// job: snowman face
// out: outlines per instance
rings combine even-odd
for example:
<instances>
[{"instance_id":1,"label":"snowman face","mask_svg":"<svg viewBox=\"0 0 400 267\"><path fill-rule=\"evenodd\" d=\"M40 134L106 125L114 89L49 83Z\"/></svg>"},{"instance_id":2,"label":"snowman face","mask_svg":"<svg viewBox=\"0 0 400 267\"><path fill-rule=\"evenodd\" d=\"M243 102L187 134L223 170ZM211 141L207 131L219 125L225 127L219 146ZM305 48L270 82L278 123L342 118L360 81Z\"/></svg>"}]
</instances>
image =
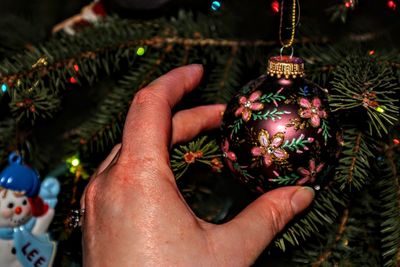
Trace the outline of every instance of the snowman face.
<instances>
[{"instance_id":1,"label":"snowman face","mask_svg":"<svg viewBox=\"0 0 400 267\"><path fill-rule=\"evenodd\" d=\"M19 226L24 224L32 217L32 213L30 205L27 197L21 194L11 190L5 190L3 189L0 193L0 227L14 227Z\"/></svg>"}]
</instances>

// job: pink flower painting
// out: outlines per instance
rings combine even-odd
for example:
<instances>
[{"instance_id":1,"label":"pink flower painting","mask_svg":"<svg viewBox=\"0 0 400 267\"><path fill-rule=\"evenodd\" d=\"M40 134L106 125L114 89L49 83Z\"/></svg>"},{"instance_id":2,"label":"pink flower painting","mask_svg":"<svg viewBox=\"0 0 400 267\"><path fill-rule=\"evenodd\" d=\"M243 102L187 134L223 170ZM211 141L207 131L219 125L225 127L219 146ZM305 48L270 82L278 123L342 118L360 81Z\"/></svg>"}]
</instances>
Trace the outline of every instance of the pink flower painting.
<instances>
[{"instance_id":1,"label":"pink flower painting","mask_svg":"<svg viewBox=\"0 0 400 267\"><path fill-rule=\"evenodd\" d=\"M226 139L222 148L223 154L223 156L230 160L234 162L235 160L236 162L237 158L234 152L230 151L229 150L229 141Z\"/></svg>"},{"instance_id":2,"label":"pink flower painting","mask_svg":"<svg viewBox=\"0 0 400 267\"><path fill-rule=\"evenodd\" d=\"M262 129L258 135L258 139L260 146L252 148L251 152L253 156L259 156L263 157L263 164L268 168L274 161L281 162L287 159L289 155L284 149L280 147L284 141L284 134L280 132L276 133L271 139L267 130Z\"/></svg>"},{"instance_id":3,"label":"pink flower painting","mask_svg":"<svg viewBox=\"0 0 400 267\"><path fill-rule=\"evenodd\" d=\"M249 121L251 117L252 111L257 111L262 110L265 106L261 103L256 101L261 97L262 93L259 91L255 91L247 98L244 96L240 96L239 101L240 107L236 110L235 115L236 117L241 116L242 116L242 118L245 122Z\"/></svg>"},{"instance_id":4,"label":"pink flower painting","mask_svg":"<svg viewBox=\"0 0 400 267\"><path fill-rule=\"evenodd\" d=\"M317 174L323 169L324 165L324 163L321 163L317 166L316 166L314 158L309 161L309 167L308 169L301 167L297 169L298 173L302 175L302 178L301 179L297 181L297 185L302 185L308 182L312 183L315 182Z\"/></svg>"},{"instance_id":5,"label":"pink flower painting","mask_svg":"<svg viewBox=\"0 0 400 267\"><path fill-rule=\"evenodd\" d=\"M309 119L311 125L316 128L320 126L320 121L321 117L323 119L327 118L327 114L325 110L321 108L322 102L321 104L321 100L317 97L316 97L310 102L308 99L304 98L300 98L299 103L301 107L300 111L299 109L299 114L301 118L305 118Z\"/></svg>"}]
</instances>

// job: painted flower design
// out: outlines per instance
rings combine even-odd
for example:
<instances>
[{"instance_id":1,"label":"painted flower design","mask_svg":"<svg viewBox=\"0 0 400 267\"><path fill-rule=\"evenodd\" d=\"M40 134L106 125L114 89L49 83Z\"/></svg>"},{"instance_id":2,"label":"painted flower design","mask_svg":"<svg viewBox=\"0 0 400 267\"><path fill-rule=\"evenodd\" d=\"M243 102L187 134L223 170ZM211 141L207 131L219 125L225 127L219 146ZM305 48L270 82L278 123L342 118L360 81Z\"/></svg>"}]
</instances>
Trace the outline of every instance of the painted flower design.
<instances>
[{"instance_id":1,"label":"painted flower design","mask_svg":"<svg viewBox=\"0 0 400 267\"><path fill-rule=\"evenodd\" d=\"M311 183L315 182L317 174L323 169L324 165L324 163L320 163L317 167L314 159L311 159L309 162L309 168L308 170L302 167L298 168L298 173L302 175L302 178L299 180L297 182L298 185L302 185L308 182L312 182Z\"/></svg>"},{"instance_id":2,"label":"painted flower design","mask_svg":"<svg viewBox=\"0 0 400 267\"><path fill-rule=\"evenodd\" d=\"M308 99L304 98L300 98L299 103L301 107L299 114L301 118L306 118L310 119L310 124L315 128L320 126L320 119L323 118L327 118L327 114L325 110L321 108L322 102L321 104L321 100L317 97L316 97L310 102Z\"/></svg>"},{"instance_id":3,"label":"painted flower design","mask_svg":"<svg viewBox=\"0 0 400 267\"><path fill-rule=\"evenodd\" d=\"M269 167L274 161L278 161L278 162L286 160L290 156L281 146L284 141L284 135L281 131L277 133L270 138L268 131L262 129L258 135L258 139L260 146L252 148L251 152L253 156L263 156L263 162L266 167Z\"/></svg>"},{"instance_id":4,"label":"painted flower design","mask_svg":"<svg viewBox=\"0 0 400 267\"><path fill-rule=\"evenodd\" d=\"M226 139L222 148L223 154L224 157L232 161L236 161L237 159L237 158L234 152L230 151L229 150L229 141Z\"/></svg>"},{"instance_id":5,"label":"painted flower design","mask_svg":"<svg viewBox=\"0 0 400 267\"><path fill-rule=\"evenodd\" d=\"M241 115L243 120L246 122L250 120L252 112L253 111L257 111L262 110L265 106L261 103L256 101L261 97L262 93L259 91L255 91L247 98L244 96L240 96L239 101L240 107L236 110L235 115L237 117Z\"/></svg>"}]
</instances>

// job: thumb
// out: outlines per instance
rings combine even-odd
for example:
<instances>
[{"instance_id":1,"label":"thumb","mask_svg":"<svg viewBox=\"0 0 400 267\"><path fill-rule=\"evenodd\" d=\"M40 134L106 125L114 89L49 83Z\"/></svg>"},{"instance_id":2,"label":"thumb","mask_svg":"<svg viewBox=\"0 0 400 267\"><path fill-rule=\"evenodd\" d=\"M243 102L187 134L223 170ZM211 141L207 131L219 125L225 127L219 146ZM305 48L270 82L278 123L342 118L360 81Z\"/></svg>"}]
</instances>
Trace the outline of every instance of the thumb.
<instances>
[{"instance_id":1,"label":"thumb","mask_svg":"<svg viewBox=\"0 0 400 267\"><path fill-rule=\"evenodd\" d=\"M213 239L215 247L222 251L230 254L228 255L220 255L228 259L232 259L240 257L240 261L244 260L243 264L251 264L274 238L294 216L304 210L312 201L314 197L314 192L312 188L306 187L293 186L276 189L264 194L251 204L236 217L231 221L218 227L214 233Z\"/></svg>"}]
</instances>

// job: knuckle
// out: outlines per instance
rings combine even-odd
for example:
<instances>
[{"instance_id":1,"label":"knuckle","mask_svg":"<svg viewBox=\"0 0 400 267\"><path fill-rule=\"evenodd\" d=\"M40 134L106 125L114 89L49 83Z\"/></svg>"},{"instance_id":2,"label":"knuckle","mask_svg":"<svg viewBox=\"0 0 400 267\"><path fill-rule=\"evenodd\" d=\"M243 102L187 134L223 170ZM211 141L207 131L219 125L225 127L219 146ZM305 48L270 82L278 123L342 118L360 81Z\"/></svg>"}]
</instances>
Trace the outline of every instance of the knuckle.
<instances>
[{"instance_id":1,"label":"knuckle","mask_svg":"<svg viewBox=\"0 0 400 267\"><path fill-rule=\"evenodd\" d=\"M140 105L153 103L158 100L159 96L154 92L154 88L152 87L147 87L138 91L135 95L132 103L136 105Z\"/></svg>"},{"instance_id":2,"label":"knuckle","mask_svg":"<svg viewBox=\"0 0 400 267\"><path fill-rule=\"evenodd\" d=\"M112 177L115 182L121 186L132 186L136 188L138 187L140 188L146 186L152 185L154 180L158 180L160 176L166 175L166 171L171 171L169 167L165 167L164 164L160 164L160 160L154 157L148 156L141 156L143 157L129 159L129 161L117 161L110 171L109 175Z\"/></svg>"},{"instance_id":3,"label":"knuckle","mask_svg":"<svg viewBox=\"0 0 400 267\"><path fill-rule=\"evenodd\" d=\"M91 206L92 206L97 203L97 201L99 194L99 186L97 180L93 180L95 181L91 181L87 186L85 190L85 193L83 197L84 198L83 201L84 202L86 207Z\"/></svg>"}]
</instances>

